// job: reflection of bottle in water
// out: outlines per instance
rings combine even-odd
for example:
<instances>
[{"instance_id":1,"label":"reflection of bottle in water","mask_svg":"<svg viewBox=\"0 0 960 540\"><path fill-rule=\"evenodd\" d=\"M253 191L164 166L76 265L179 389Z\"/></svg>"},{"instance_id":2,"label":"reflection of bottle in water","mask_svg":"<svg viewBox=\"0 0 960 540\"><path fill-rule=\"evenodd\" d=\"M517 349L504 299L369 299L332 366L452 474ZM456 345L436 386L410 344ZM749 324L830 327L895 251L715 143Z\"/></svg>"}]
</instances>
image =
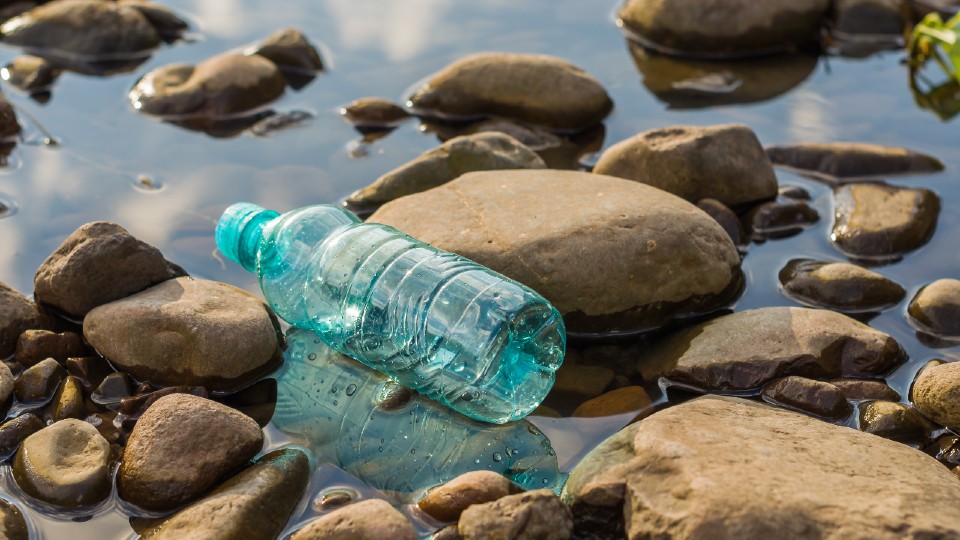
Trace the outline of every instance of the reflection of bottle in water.
<instances>
[{"instance_id":1,"label":"reflection of bottle in water","mask_svg":"<svg viewBox=\"0 0 960 540\"><path fill-rule=\"evenodd\" d=\"M297 327L313 330L334 349L395 378L398 382L477 420L498 423L519 419L536 408L551 388L564 353L565 337L561 315L545 299L526 287L462 257L436 249L384 225L362 223L352 214L334 206L316 205L282 214L241 202L226 209L217 226L217 244L224 254L258 275L265 297L280 317Z\"/></svg>"},{"instance_id":2,"label":"reflection of bottle in water","mask_svg":"<svg viewBox=\"0 0 960 540\"><path fill-rule=\"evenodd\" d=\"M278 398L273 423L281 431L306 440L319 459L332 462L375 488L414 494L469 471L485 469L502 473L526 489L561 489L563 481L555 453L545 435L529 422L523 421L501 425L493 425L470 420L414 393L406 400L391 399L390 392L401 388L388 378L334 351L311 332L292 328L287 335L286 361L278 374Z\"/></svg>"}]
</instances>

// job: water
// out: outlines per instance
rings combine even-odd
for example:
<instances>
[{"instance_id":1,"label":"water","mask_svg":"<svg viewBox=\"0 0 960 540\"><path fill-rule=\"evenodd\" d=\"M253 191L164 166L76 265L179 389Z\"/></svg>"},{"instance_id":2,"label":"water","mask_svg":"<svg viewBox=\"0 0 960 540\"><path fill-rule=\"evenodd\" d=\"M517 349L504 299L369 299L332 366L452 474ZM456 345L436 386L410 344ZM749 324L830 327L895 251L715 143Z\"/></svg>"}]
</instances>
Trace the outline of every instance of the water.
<instances>
[{"instance_id":1,"label":"water","mask_svg":"<svg viewBox=\"0 0 960 540\"><path fill-rule=\"evenodd\" d=\"M551 388L564 353L565 333L561 316L549 303L531 289L460 256L444 252L381 224L362 224L351 212L329 205L315 205L281 214L247 203L238 203L225 210L216 230L217 244L226 255L259 275L262 291L278 315L292 325L312 330L336 350L389 375L405 385L478 421L501 423L522 418L538 407Z\"/></svg>"},{"instance_id":2,"label":"water","mask_svg":"<svg viewBox=\"0 0 960 540\"><path fill-rule=\"evenodd\" d=\"M466 54L488 50L553 54L568 59L600 79L616 104L605 124L603 148L647 129L676 124L746 123L766 145L805 141L858 141L909 147L942 158L947 168L940 174L886 179L892 184L933 189L941 198L943 209L932 242L898 262L873 268L905 287L908 301L923 285L942 277L960 278L960 253L957 249L960 155L956 150L956 119L950 119L950 105L956 103L956 85L937 85L931 97L914 96L899 51L859 59L798 57L738 64L694 64L647 58L631 47L613 23L616 0L549 0L465 2L450 0L369 1L331 0L174 0L164 3L190 19L199 41L164 47L136 70L104 79L67 73L57 82L50 101L42 106L4 86L5 95L61 142L56 148L42 145L43 132L21 115L27 133L0 172L0 203L17 212L0 210L0 280L29 294L35 269L77 226L92 220L114 220L196 275L258 291L257 278L237 265L225 264L213 245L215 220L230 203L243 199L281 210L336 201L439 143L435 135L409 120L386 136L369 143L340 118L338 108L362 96L381 96L400 102L416 82ZM299 92L289 92L276 105L277 110L310 112L315 118L269 136L216 139L135 114L125 96L148 69L175 62L196 62L228 49L241 48L287 25L296 25L321 47L328 70ZM748 286L734 309L797 304L780 293L777 273L793 257L846 260L829 242L833 201L830 186L784 171L778 171L780 183L802 186L812 193L821 221L796 236L749 246L743 265ZM568 472L587 451L631 419L632 415L599 419L530 417L553 443L561 470ZM127 515L113 502L82 522L25 506L33 524L50 538L125 539L132 535ZM906 301L870 320L870 325L896 337L911 357L886 379L904 397L917 370L932 357L960 358L958 347L932 348L920 340L905 319ZM313 501L325 490L344 486L373 497L373 489L346 474L324 475L322 467L312 480L307 499ZM290 437L268 426L266 451L290 441ZM578 405L551 395L546 402L558 410L571 410ZM0 62L7 63L17 51L0 47ZM918 107L917 102L942 104L940 113ZM316 512L305 509L290 521L297 524ZM0 491L14 492L5 479Z\"/></svg>"}]
</instances>

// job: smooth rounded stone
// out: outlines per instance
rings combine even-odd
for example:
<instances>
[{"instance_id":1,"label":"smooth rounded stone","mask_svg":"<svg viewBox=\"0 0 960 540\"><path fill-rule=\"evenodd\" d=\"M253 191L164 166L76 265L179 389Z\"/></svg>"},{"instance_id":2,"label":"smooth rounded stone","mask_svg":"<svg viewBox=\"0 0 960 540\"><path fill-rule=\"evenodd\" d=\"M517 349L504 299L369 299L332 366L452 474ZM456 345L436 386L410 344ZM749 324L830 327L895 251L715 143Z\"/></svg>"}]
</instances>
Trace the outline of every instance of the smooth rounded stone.
<instances>
[{"instance_id":1,"label":"smooth rounded stone","mask_svg":"<svg viewBox=\"0 0 960 540\"><path fill-rule=\"evenodd\" d=\"M462 512L469 506L493 501L522 490L515 484L502 475L489 471L472 471L459 476L448 482L429 491L418 503L420 509L434 518L444 522L453 522L458 520Z\"/></svg>"},{"instance_id":2,"label":"smooth rounded stone","mask_svg":"<svg viewBox=\"0 0 960 540\"><path fill-rule=\"evenodd\" d=\"M898 36L902 37L907 23L903 16L904 12L900 0L835 0L833 7L833 31L842 34L875 36L885 35Z\"/></svg>"},{"instance_id":3,"label":"smooth rounded stone","mask_svg":"<svg viewBox=\"0 0 960 540\"><path fill-rule=\"evenodd\" d=\"M181 510L158 525L141 533L142 540L178 540L186 538L202 538L210 540L229 540L240 538L247 540L274 540L280 535L302 496L309 480L311 471L308 458L300 449L281 448L259 458L256 463L223 483L207 496Z\"/></svg>"},{"instance_id":4,"label":"smooth rounded stone","mask_svg":"<svg viewBox=\"0 0 960 540\"><path fill-rule=\"evenodd\" d=\"M953 468L960 465L960 437L952 434L945 434L938 437L927 446L924 451L948 467Z\"/></svg>"},{"instance_id":5,"label":"smooth rounded stone","mask_svg":"<svg viewBox=\"0 0 960 540\"><path fill-rule=\"evenodd\" d=\"M282 95L286 86L286 81L275 63L259 55L245 55L231 52L212 57L194 66L186 64L173 64L157 68L149 72L140 79L127 96L139 112L157 116L183 119L200 117L216 119L250 112L273 101Z\"/></svg>"},{"instance_id":6,"label":"smooth rounded stone","mask_svg":"<svg viewBox=\"0 0 960 540\"><path fill-rule=\"evenodd\" d=\"M790 411L732 397L706 396L671 407L629 426L596 447L573 470L561 496L573 508L577 535L604 537L693 539L708 536L714 538L863 538L889 539L957 536L960 532L960 516L954 502L960 495L960 484L950 471L925 454L907 446Z\"/></svg>"},{"instance_id":7,"label":"smooth rounded stone","mask_svg":"<svg viewBox=\"0 0 960 540\"><path fill-rule=\"evenodd\" d=\"M771 404L783 406L812 414L826 419L835 421L844 419L853 411L853 407L847 400L841 389L828 382L818 381L796 376L790 376L776 379L763 388L761 394L762 398Z\"/></svg>"},{"instance_id":8,"label":"smooth rounded stone","mask_svg":"<svg viewBox=\"0 0 960 540\"><path fill-rule=\"evenodd\" d=\"M888 176L898 174L929 173L943 170L944 164L935 157L901 148L865 143L835 142L837 143L808 143L792 145L768 146L766 152L774 165L786 167L836 180L866 177Z\"/></svg>"},{"instance_id":9,"label":"smooth rounded stone","mask_svg":"<svg viewBox=\"0 0 960 540\"><path fill-rule=\"evenodd\" d=\"M368 221L390 225L427 243L464 256L527 285L546 297L564 316L569 334L593 334L627 332L659 327L680 316L715 311L740 295L743 280L738 252L727 234L714 220L691 204L650 186L598 174L550 170L472 172L437 188L389 202L372 215Z\"/></svg>"},{"instance_id":10,"label":"smooth rounded stone","mask_svg":"<svg viewBox=\"0 0 960 540\"><path fill-rule=\"evenodd\" d=\"M424 191L444 184L468 172L509 169L545 169L546 165L537 154L509 135L495 132L488 132L453 138L439 146L422 154L413 160L381 176L371 184L351 194L346 201L347 205L361 207L380 205L400 197Z\"/></svg>"},{"instance_id":11,"label":"smooth rounded stone","mask_svg":"<svg viewBox=\"0 0 960 540\"><path fill-rule=\"evenodd\" d=\"M925 244L933 234L939 213L940 203L938 196L931 191L924 189L912 189L876 184L856 184L839 187L835 193L835 218L831 237L836 247L849 256L860 259L884 261L894 259Z\"/></svg>"},{"instance_id":12,"label":"smooth rounded stone","mask_svg":"<svg viewBox=\"0 0 960 540\"><path fill-rule=\"evenodd\" d=\"M644 389L639 386L626 386L605 393L578 406L571 415L575 417L592 418L610 416L634 412L647 413L652 405L652 400Z\"/></svg>"},{"instance_id":13,"label":"smooth rounded stone","mask_svg":"<svg viewBox=\"0 0 960 540\"><path fill-rule=\"evenodd\" d=\"M416 540L418 537L415 530L406 517L382 499L368 499L338 509L312 521L291 536L291 540L379 540L383 539L400 540Z\"/></svg>"},{"instance_id":14,"label":"smooth rounded stone","mask_svg":"<svg viewBox=\"0 0 960 540\"><path fill-rule=\"evenodd\" d=\"M754 239L781 238L796 234L819 221L819 214L805 202L801 201L791 202L780 202L773 201L760 204L747 213L745 217Z\"/></svg>"},{"instance_id":15,"label":"smooth rounded stone","mask_svg":"<svg viewBox=\"0 0 960 540\"><path fill-rule=\"evenodd\" d=\"M694 126L673 126L649 130L611 146L600 157L592 172L638 181L666 191L693 202L706 198L715 199L731 207L774 198L777 193L777 180L773 169L753 130L737 123L704 127Z\"/></svg>"},{"instance_id":16,"label":"smooth rounded stone","mask_svg":"<svg viewBox=\"0 0 960 540\"><path fill-rule=\"evenodd\" d=\"M5 358L14 354L19 337L24 331L31 329L48 329L53 327L54 323L53 318L39 310L35 303L19 292L0 281L0 358Z\"/></svg>"},{"instance_id":17,"label":"smooth rounded stone","mask_svg":"<svg viewBox=\"0 0 960 540\"><path fill-rule=\"evenodd\" d=\"M444 117L471 118L489 116L506 116L561 131L580 131L599 123L612 110L612 101L603 87L594 77L563 59L545 55L505 53L480 53L465 57L449 65L434 75L409 98L409 105L418 112L438 115Z\"/></svg>"},{"instance_id":18,"label":"smooth rounded stone","mask_svg":"<svg viewBox=\"0 0 960 540\"><path fill-rule=\"evenodd\" d=\"M53 422L57 422L68 418L81 419L85 416L85 409L83 388L78 379L71 376L67 376L60 385L53 397L50 404L47 408L44 416Z\"/></svg>"},{"instance_id":19,"label":"smooth rounded stone","mask_svg":"<svg viewBox=\"0 0 960 540\"><path fill-rule=\"evenodd\" d=\"M166 386L179 385L203 386L216 391L236 391L248 385L276 367L282 359L279 351L278 324L274 315L262 301L241 289L222 283L183 277L170 280L124 299L97 307L86 316L83 325L84 338L102 355L123 371L140 380Z\"/></svg>"},{"instance_id":20,"label":"smooth rounded stone","mask_svg":"<svg viewBox=\"0 0 960 540\"><path fill-rule=\"evenodd\" d=\"M22 513L19 508L6 499L0 498L0 538L7 540L29 540L29 529Z\"/></svg>"},{"instance_id":21,"label":"smooth rounded stone","mask_svg":"<svg viewBox=\"0 0 960 540\"><path fill-rule=\"evenodd\" d=\"M16 454L12 473L19 487L33 497L58 506L70 507L85 506L97 503L109 496L111 487L110 445L91 424L76 419L67 419L55 423L27 437Z\"/></svg>"},{"instance_id":22,"label":"smooth rounded stone","mask_svg":"<svg viewBox=\"0 0 960 540\"><path fill-rule=\"evenodd\" d=\"M115 372L105 376L101 382L91 394L91 400L100 405L106 405L115 404L128 397L133 393L133 385L129 376L124 373Z\"/></svg>"},{"instance_id":23,"label":"smooth rounded stone","mask_svg":"<svg viewBox=\"0 0 960 540\"><path fill-rule=\"evenodd\" d=\"M925 367L919 374L913 384L911 392L911 398L916 408L925 416L934 422L955 431L960 431L960 363L955 362Z\"/></svg>"},{"instance_id":24,"label":"smooth rounded stone","mask_svg":"<svg viewBox=\"0 0 960 540\"><path fill-rule=\"evenodd\" d=\"M913 322L925 331L942 337L953 338L960 338L960 280L954 279L940 279L922 288L911 301L908 308L908 312Z\"/></svg>"},{"instance_id":25,"label":"smooth rounded stone","mask_svg":"<svg viewBox=\"0 0 960 540\"><path fill-rule=\"evenodd\" d=\"M5 363L0 366L0 413L5 413L7 405L9 404L14 393L14 387L15 385L14 376L10 369Z\"/></svg>"},{"instance_id":26,"label":"smooth rounded stone","mask_svg":"<svg viewBox=\"0 0 960 540\"><path fill-rule=\"evenodd\" d=\"M271 35L249 53L264 57L282 69L311 73L315 73L323 70L323 62L315 47L311 44L304 34L295 28L284 28Z\"/></svg>"},{"instance_id":27,"label":"smooth rounded stone","mask_svg":"<svg viewBox=\"0 0 960 540\"><path fill-rule=\"evenodd\" d=\"M405 109L386 99L374 97L356 99L344 107L339 111L345 119L355 126L363 128L389 128L409 118L410 114Z\"/></svg>"},{"instance_id":28,"label":"smooth rounded stone","mask_svg":"<svg viewBox=\"0 0 960 540\"><path fill-rule=\"evenodd\" d=\"M15 452L22 442L28 437L44 428L45 424L39 417L31 413L27 413L9 420L0 425L0 460L4 461Z\"/></svg>"},{"instance_id":29,"label":"smooth rounded stone","mask_svg":"<svg viewBox=\"0 0 960 540\"><path fill-rule=\"evenodd\" d=\"M141 384L135 391L133 396L127 398L123 398L120 402L120 413L131 417L138 418L144 413L157 401L161 398L173 394L187 394L203 398L210 397L204 387L191 387L187 386L169 387L163 388L159 390L151 391L151 386Z\"/></svg>"},{"instance_id":30,"label":"smooth rounded stone","mask_svg":"<svg viewBox=\"0 0 960 540\"><path fill-rule=\"evenodd\" d=\"M680 55L711 57L737 57L768 54L774 52L794 49L802 45L816 42L819 36L821 21L831 4L830 0L782 0L758 3L751 0L628 0L618 13L620 23L627 32L652 48Z\"/></svg>"},{"instance_id":31,"label":"smooth rounded stone","mask_svg":"<svg viewBox=\"0 0 960 540\"><path fill-rule=\"evenodd\" d=\"M82 357L87 355L88 351L80 335L74 332L57 333L46 330L27 330L21 334L18 340L15 355L16 360L23 366L28 367L47 358L53 358L62 362L71 357Z\"/></svg>"},{"instance_id":32,"label":"smooth rounded stone","mask_svg":"<svg viewBox=\"0 0 960 540\"><path fill-rule=\"evenodd\" d=\"M173 394L159 399L141 416L130 434L117 477L119 494L125 500L149 511L168 511L195 500L224 475L244 464L262 449L264 438L259 426L249 417L224 405L202 398L186 394ZM191 452L184 452L184 448L191 448Z\"/></svg>"},{"instance_id":33,"label":"smooth rounded stone","mask_svg":"<svg viewBox=\"0 0 960 540\"><path fill-rule=\"evenodd\" d=\"M788 296L807 305L826 308L848 313L880 311L898 303L904 298L906 291L899 285L880 274L854 264L803 259L792 259L779 273L779 279L783 292Z\"/></svg>"},{"instance_id":34,"label":"smooth rounded stone","mask_svg":"<svg viewBox=\"0 0 960 540\"><path fill-rule=\"evenodd\" d=\"M18 400L22 402L39 401L49 398L57 389L62 380L67 375L65 371L55 359L48 358L26 369L16 380L14 386L14 392Z\"/></svg>"},{"instance_id":35,"label":"smooth rounded stone","mask_svg":"<svg viewBox=\"0 0 960 540\"><path fill-rule=\"evenodd\" d=\"M892 337L837 312L794 307L767 307L730 314L679 331L657 342L638 361L644 380L651 381L663 376L674 383L690 387L699 391L726 391L733 392L757 389L776 378L791 375L817 379L844 376L868 376L885 373L906 358L905 352Z\"/></svg>"},{"instance_id":36,"label":"smooth rounded stone","mask_svg":"<svg viewBox=\"0 0 960 540\"><path fill-rule=\"evenodd\" d=\"M885 438L906 443L921 443L926 441L928 436L936 427L919 413L915 408L899 403L887 401L873 401L860 406L859 426L862 431Z\"/></svg>"},{"instance_id":37,"label":"smooth rounded stone","mask_svg":"<svg viewBox=\"0 0 960 540\"><path fill-rule=\"evenodd\" d=\"M125 5L137 10L146 18L159 34L162 40L168 43L172 43L181 37L184 32L188 29L189 25L171 10L165 6L151 3L147 0L121 0Z\"/></svg>"},{"instance_id":38,"label":"smooth rounded stone","mask_svg":"<svg viewBox=\"0 0 960 540\"><path fill-rule=\"evenodd\" d=\"M166 260L158 249L141 241L117 224L108 222L93 222L80 226L41 264L34 277L34 292L37 302L80 319L96 306L120 299L172 278L187 275L184 270Z\"/></svg>"},{"instance_id":39,"label":"smooth rounded stone","mask_svg":"<svg viewBox=\"0 0 960 540\"><path fill-rule=\"evenodd\" d=\"M899 393L882 380L868 379L843 378L828 381L833 385L840 389L843 393L847 400L854 401L879 400L894 401L898 401L902 398Z\"/></svg>"},{"instance_id":40,"label":"smooth rounded stone","mask_svg":"<svg viewBox=\"0 0 960 540\"><path fill-rule=\"evenodd\" d=\"M778 195L783 198L788 199L802 201L808 201L812 199L810 193L803 187L792 185L781 185L778 191Z\"/></svg>"},{"instance_id":41,"label":"smooth rounded stone","mask_svg":"<svg viewBox=\"0 0 960 540\"><path fill-rule=\"evenodd\" d=\"M727 233L734 244L739 246L746 243L746 233L740 220L732 210L721 202L714 199L706 198L697 202L697 207L709 215L720 224Z\"/></svg>"},{"instance_id":42,"label":"smooth rounded stone","mask_svg":"<svg viewBox=\"0 0 960 540\"><path fill-rule=\"evenodd\" d=\"M610 368L566 362L560 366L556 373L556 379L551 391L560 394L576 397L580 399L589 399L600 395L608 388L614 378L615 374Z\"/></svg>"},{"instance_id":43,"label":"smooth rounded stone","mask_svg":"<svg viewBox=\"0 0 960 540\"><path fill-rule=\"evenodd\" d=\"M48 90L60 74L60 70L56 69L45 59L36 56L24 55L15 58L0 70L0 77L10 85L24 92L32 93Z\"/></svg>"},{"instance_id":44,"label":"smooth rounded stone","mask_svg":"<svg viewBox=\"0 0 960 540\"><path fill-rule=\"evenodd\" d=\"M573 517L569 508L551 491L543 489L503 497L495 501L471 506L464 510L458 524L458 532L466 540L570 540L573 536Z\"/></svg>"}]
</instances>

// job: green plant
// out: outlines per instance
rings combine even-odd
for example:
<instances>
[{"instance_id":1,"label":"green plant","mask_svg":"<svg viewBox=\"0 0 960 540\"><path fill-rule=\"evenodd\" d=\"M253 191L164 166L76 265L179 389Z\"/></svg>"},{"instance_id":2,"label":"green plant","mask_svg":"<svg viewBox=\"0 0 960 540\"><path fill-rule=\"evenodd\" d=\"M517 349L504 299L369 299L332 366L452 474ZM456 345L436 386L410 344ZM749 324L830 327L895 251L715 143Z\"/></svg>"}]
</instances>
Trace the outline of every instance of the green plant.
<instances>
[{"instance_id":1,"label":"green plant","mask_svg":"<svg viewBox=\"0 0 960 540\"><path fill-rule=\"evenodd\" d=\"M912 70L916 70L930 59L935 60L943 70L956 79L960 80L960 34L960 12L944 22L938 13L930 13L921 20L914 28L907 45L907 49Z\"/></svg>"}]
</instances>

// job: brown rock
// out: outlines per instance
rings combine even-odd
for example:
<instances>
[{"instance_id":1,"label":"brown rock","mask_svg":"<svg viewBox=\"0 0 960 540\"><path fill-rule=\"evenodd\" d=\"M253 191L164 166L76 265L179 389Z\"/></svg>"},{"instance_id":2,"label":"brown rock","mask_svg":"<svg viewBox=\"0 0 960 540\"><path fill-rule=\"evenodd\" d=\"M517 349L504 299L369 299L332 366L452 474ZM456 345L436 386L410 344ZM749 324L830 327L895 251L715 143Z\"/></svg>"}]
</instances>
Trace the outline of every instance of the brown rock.
<instances>
[{"instance_id":1,"label":"brown rock","mask_svg":"<svg viewBox=\"0 0 960 540\"><path fill-rule=\"evenodd\" d=\"M828 381L840 389L848 400L853 401L879 400L894 401L898 401L902 398L899 393L881 380L869 379L859 379L846 378L842 379L835 379Z\"/></svg>"},{"instance_id":2,"label":"brown rock","mask_svg":"<svg viewBox=\"0 0 960 540\"><path fill-rule=\"evenodd\" d=\"M4 461L15 452L21 443L29 436L45 427L44 422L37 416L31 413L27 413L9 420L0 425L0 460Z\"/></svg>"},{"instance_id":3,"label":"brown rock","mask_svg":"<svg viewBox=\"0 0 960 540\"><path fill-rule=\"evenodd\" d=\"M609 368L565 362L557 369L555 382L551 391L582 399L589 399L598 396L606 390L613 380L615 373Z\"/></svg>"},{"instance_id":4,"label":"brown rock","mask_svg":"<svg viewBox=\"0 0 960 540\"><path fill-rule=\"evenodd\" d=\"M463 513L458 524L458 531L465 540L570 540L573 536L573 517L570 510L553 492L543 489L507 496L492 502L470 506Z\"/></svg>"},{"instance_id":5,"label":"brown rock","mask_svg":"<svg viewBox=\"0 0 960 540\"><path fill-rule=\"evenodd\" d=\"M0 138L6 143L5 148L0 148L3 152L4 161L12 149L12 143L15 143L15 138L21 131L21 127L17 119L16 112L11 104L4 96L0 95ZM6 214L8 209L4 207L0 213Z\"/></svg>"},{"instance_id":6,"label":"brown rock","mask_svg":"<svg viewBox=\"0 0 960 540\"><path fill-rule=\"evenodd\" d=\"M942 170L944 166L937 158L905 149L864 143L836 142L838 143L811 143L781 146L769 146L766 150L771 160L775 165L788 167L834 180L867 177L887 176L898 174L934 172Z\"/></svg>"},{"instance_id":7,"label":"brown rock","mask_svg":"<svg viewBox=\"0 0 960 540\"><path fill-rule=\"evenodd\" d=\"M89 353L80 335L74 332L66 332L59 334L46 330L27 330L21 334L18 340L15 357L19 363L25 367L29 367L44 359L52 358L63 363L68 357L82 357Z\"/></svg>"},{"instance_id":8,"label":"brown rock","mask_svg":"<svg viewBox=\"0 0 960 540\"><path fill-rule=\"evenodd\" d=\"M829 383L795 376L790 376L773 380L764 388L761 394L764 400L776 405L781 405L818 416L833 421L838 421L847 417L853 410L841 389Z\"/></svg>"},{"instance_id":9,"label":"brown rock","mask_svg":"<svg viewBox=\"0 0 960 540\"><path fill-rule=\"evenodd\" d=\"M64 363L67 371L70 375L77 377L87 390L91 391L98 387L105 377L114 372L112 368L106 360L99 356L86 356L82 357L67 358Z\"/></svg>"},{"instance_id":10,"label":"brown rock","mask_svg":"<svg viewBox=\"0 0 960 540\"><path fill-rule=\"evenodd\" d=\"M389 128L410 117L409 113L403 108L386 99L373 97L356 99L340 110L341 114L353 125L365 128Z\"/></svg>"},{"instance_id":11,"label":"brown rock","mask_svg":"<svg viewBox=\"0 0 960 540\"><path fill-rule=\"evenodd\" d=\"M474 471L463 474L428 492L418 503L419 508L436 519L445 522L453 522L458 520L462 512L469 506L493 501L522 490L502 475L489 471Z\"/></svg>"},{"instance_id":12,"label":"brown rock","mask_svg":"<svg viewBox=\"0 0 960 540\"><path fill-rule=\"evenodd\" d=\"M3 68L3 75L6 82L22 91L30 93L48 90L59 75L60 71L52 66L47 60L36 56L24 55L15 58Z\"/></svg>"},{"instance_id":13,"label":"brown rock","mask_svg":"<svg viewBox=\"0 0 960 540\"><path fill-rule=\"evenodd\" d=\"M920 414L915 408L898 403L886 401L874 401L861 405L859 421L861 430L882 437L906 443L921 443L926 442L928 436L936 427Z\"/></svg>"},{"instance_id":14,"label":"brown rock","mask_svg":"<svg viewBox=\"0 0 960 540\"><path fill-rule=\"evenodd\" d=\"M714 199L702 199L697 203L697 207L705 212L720 224L730 237L731 241L736 245L742 245L747 242L746 233L741 222L735 213L728 207L721 202Z\"/></svg>"},{"instance_id":15,"label":"brown rock","mask_svg":"<svg viewBox=\"0 0 960 540\"><path fill-rule=\"evenodd\" d=\"M929 240L935 228L940 208L939 198L931 191L924 189L911 189L875 184L854 184L841 187L835 192L835 219L831 236L837 248L852 257L879 261L894 260L906 252L919 248Z\"/></svg>"},{"instance_id":16,"label":"brown rock","mask_svg":"<svg viewBox=\"0 0 960 540\"><path fill-rule=\"evenodd\" d=\"M82 386L77 378L71 376L67 376L60 385L46 410L44 417L49 419L50 421L55 422L69 418L81 419L85 416L84 395Z\"/></svg>"},{"instance_id":17,"label":"brown rock","mask_svg":"<svg viewBox=\"0 0 960 540\"><path fill-rule=\"evenodd\" d=\"M0 365L0 414L5 414L14 392L15 383L14 376L9 367L5 364Z\"/></svg>"},{"instance_id":18,"label":"brown rock","mask_svg":"<svg viewBox=\"0 0 960 540\"><path fill-rule=\"evenodd\" d=\"M857 265L804 259L793 259L779 272L779 280L786 295L808 305L832 309L843 312L861 312L878 311L898 303L904 298L906 291L899 285L877 273Z\"/></svg>"},{"instance_id":19,"label":"brown rock","mask_svg":"<svg viewBox=\"0 0 960 540\"><path fill-rule=\"evenodd\" d=\"M25 370L17 379L14 387L16 396L19 401L26 402L43 400L50 397L56 390L66 374L64 370L55 360L48 358Z\"/></svg>"},{"instance_id":20,"label":"brown rock","mask_svg":"<svg viewBox=\"0 0 960 540\"><path fill-rule=\"evenodd\" d=\"M283 70L290 70L308 73L315 73L323 70L323 62L315 47L311 44L304 34L295 28L285 28L276 32L267 38L255 49L249 53L265 57Z\"/></svg>"},{"instance_id":21,"label":"brown rock","mask_svg":"<svg viewBox=\"0 0 960 540\"><path fill-rule=\"evenodd\" d=\"M29 529L21 511L8 500L0 498L0 538L7 540L29 540Z\"/></svg>"},{"instance_id":22,"label":"brown rock","mask_svg":"<svg viewBox=\"0 0 960 540\"><path fill-rule=\"evenodd\" d=\"M770 238L784 238L798 233L819 221L819 213L803 201L783 202L770 201L756 206L746 214L745 218L754 240L764 240Z\"/></svg>"},{"instance_id":23,"label":"brown rock","mask_svg":"<svg viewBox=\"0 0 960 540\"><path fill-rule=\"evenodd\" d=\"M899 0L837 0L833 7L833 30L843 35L863 35L868 39L875 39L879 36L886 35L892 38L903 36L907 22L903 17L904 11Z\"/></svg>"},{"instance_id":24,"label":"brown rock","mask_svg":"<svg viewBox=\"0 0 960 540\"><path fill-rule=\"evenodd\" d=\"M638 386L627 386L606 393L583 403L574 410L572 416L592 418L596 417L611 416L633 412L640 413L639 418L652 412L652 402L649 396L643 388Z\"/></svg>"},{"instance_id":25,"label":"brown rock","mask_svg":"<svg viewBox=\"0 0 960 540\"><path fill-rule=\"evenodd\" d=\"M54 322L51 317L39 310L35 304L19 292L0 282L0 358L5 358L15 352L18 339L22 332L31 329L49 329L53 327Z\"/></svg>"},{"instance_id":26,"label":"brown rock","mask_svg":"<svg viewBox=\"0 0 960 540\"><path fill-rule=\"evenodd\" d=\"M923 330L938 336L950 338L960 338L960 280L954 279L940 279L922 288L909 304L908 311L912 321Z\"/></svg>"},{"instance_id":27,"label":"brown rock","mask_svg":"<svg viewBox=\"0 0 960 540\"><path fill-rule=\"evenodd\" d=\"M314 520L292 535L291 540L379 540L383 539L414 540L418 537L414 529L404 516L385 501L378 499L371 499L351 504Z\"/></svg>"},{"instance_id":28,"label":"brown rock","mask_svg":"<svg viewBox=\"0 0 960 540\"><path fill-rule=\"evenodd\" d=\"M933 421L954 431L960 431L960 363L953 362L930 366L921 370L914 383L911 392L911 397L917 409L925 416Z\"/></svg>"}]
</instances>

